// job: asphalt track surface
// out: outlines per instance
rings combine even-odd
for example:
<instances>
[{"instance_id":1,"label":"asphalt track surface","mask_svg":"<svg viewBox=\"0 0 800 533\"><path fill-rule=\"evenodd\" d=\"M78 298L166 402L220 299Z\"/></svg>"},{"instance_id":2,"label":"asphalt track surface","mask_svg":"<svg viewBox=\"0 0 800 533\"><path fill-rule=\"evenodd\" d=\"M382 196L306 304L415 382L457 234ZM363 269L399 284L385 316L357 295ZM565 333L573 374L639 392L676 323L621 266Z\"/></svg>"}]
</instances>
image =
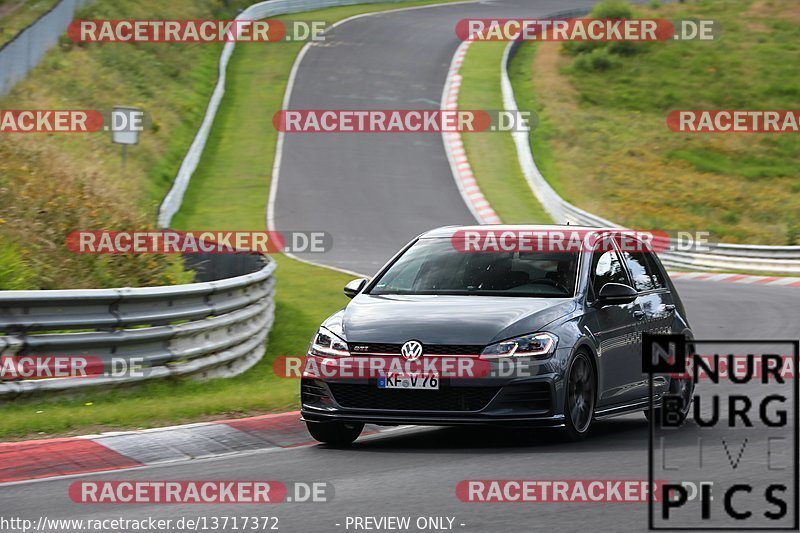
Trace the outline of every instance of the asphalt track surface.
<instances>
[{"instance_id":1,"label":"asphalt track surface","mask_svg":"<svg viewBox=\"0 0 800 533\"><path fill-rule=\"evenodd\" d=\"M455 494L456 483L464 479L647 479L647 424L641 413L596 423L591 440L569 445L549 431L410 428L361 438L351 450L336 450L317 445L90 476L94 479L142 480L223 479L298 481L328 480L335 487L335 499L325 504L235 505L77 505L68 500L67 487L76 479L55 479L0 488L0 515L30 518L158 518L243 516L278 516L281 531L326 532L345 531L346 516L452 516L455 530L473 532L550 530L643 531L647 526L647 504L570 503L564 504L483 504L459 502ZM333 266L370 274L413 236L434 226L474 223L454 184L439 134L367 135L286 135L274 214L278 229L324 229L334 235L334 251L313 260ZM586 3L562 1L502 1L446 6L370 16L339 25L331 42L310 48L299 67L290 103L291 108L438 108L447 68L458 43L452 30L456 21L467 16L542 16ZM800 291L790 288L686 280L677 283L697 337L723 339L800 338L797 309ZM692 425L685 427L670 442L680 457L694 458L701 430ZM743 479L765 482L764 457L745 455L736 475Z\"/></svg>"}]
</instances>

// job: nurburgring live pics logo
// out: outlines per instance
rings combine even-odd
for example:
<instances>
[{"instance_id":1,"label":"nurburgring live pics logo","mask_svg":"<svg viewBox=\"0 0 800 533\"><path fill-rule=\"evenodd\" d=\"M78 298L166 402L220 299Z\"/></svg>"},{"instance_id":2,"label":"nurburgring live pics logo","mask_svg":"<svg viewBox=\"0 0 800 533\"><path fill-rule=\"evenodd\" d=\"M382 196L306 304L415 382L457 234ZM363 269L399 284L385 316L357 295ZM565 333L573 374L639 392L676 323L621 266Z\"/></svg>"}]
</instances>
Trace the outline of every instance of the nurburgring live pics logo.
<instances>
[{"instance_id":1,"label":"nurburgring live pics logo","mask_svg":"<svg viewBox=\"0 0 800 533\"><path fill-rule=\"evenodd\" d=\"M797 529L800 524L800 512L797 501L800 472L798 461L798 381L797 368L800 342L795 340L709 340L687 339L682 335L644 333L642 337L642 370L649 375L650 398L649 479L664 478L675 480L661 486L658 510L650 497L647 523L651 530L702 530L706 529L763 530ZM745 364L732 368L743 355L724 354L732 346L746 347ZM695 352L698 345L717 346L716 353L701 355ZM657 387L662 395L660 409L655 410L653 397ZM791 346L792 355L776 353L780 346ZM689 493L690 486L699 487L691 497Z\"/></svg>"}]
</instances>

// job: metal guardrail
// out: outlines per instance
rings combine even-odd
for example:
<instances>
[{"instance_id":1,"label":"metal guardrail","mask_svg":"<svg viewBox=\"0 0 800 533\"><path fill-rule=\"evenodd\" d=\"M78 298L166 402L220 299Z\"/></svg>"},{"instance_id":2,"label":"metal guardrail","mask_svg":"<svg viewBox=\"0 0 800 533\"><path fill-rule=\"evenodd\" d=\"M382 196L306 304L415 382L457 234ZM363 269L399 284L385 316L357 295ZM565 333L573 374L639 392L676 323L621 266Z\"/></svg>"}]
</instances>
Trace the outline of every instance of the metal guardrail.
<instances>
[{"instance_id":1,"label":"metal guardrail","mask_svg":"<svg viewBox=\"0 0 800 533\"><path fill-rule=\"evenodd\" d=\"M704 271L711 270L737 270L782 273L800 273L800 246L774 246L758 245L713 243L707 245L708 249L704 251L676 251L674 245L670 251L659 252L659 256L666 265L673 268ZM525 177L535 196L555 222L601 227L623 227L601 217L583 210L561 198L540 173L535 163L527 131L516 131L511 133L515 143L519 162ZM518 108L508 73L509 64L517 50L523 41L512 41L505 49L501 67L501 86L504 110L517 112ZM589 9L577 9L557 13L548 17L565 19L589 15Z\"/></svg>"},{"instance_id":2,"label":"metal guardrail","mask_svg":"<svg viewBox=\"0 0 800 533\"><path fill-rule=\"evenodd\" d=\"M217 83L208 104L203 121L181 165L170 189L159 209L158 220L159 227L168 228L174 215L178 212L192 176L198 165L216 115L225 92L227 66L235 48L236 43L233 41L225 43L220 56ZM251 5L237 16L237 20L259 20L271 16L315 10L330 7L375 3L404 2L411 0L271 0Z\"/></svg>"},{"instance_id":3,"label":"metal guardrail","mask_svg":"<svg viewBox=\"0 0 800 533\"><path fill-rule=\"evenodd\" d=\"M12 397L24 393L66 390L82 387L120 384L150 379L192 374L196 377L228 376L240 373L259 361L264 354L266 337L274 319L274 271L277 263L262 256L244 254L240 266L245 272L231 278L182 285L158 287L72 290L0 291L0 357L16 359L27 356L46 356L99 358L103 363L102 372L81 377L0 381L0 397ZM134 361L140 370L115 373L111 361L122 362L129 371Z\"/></svg>"}]
</instances>

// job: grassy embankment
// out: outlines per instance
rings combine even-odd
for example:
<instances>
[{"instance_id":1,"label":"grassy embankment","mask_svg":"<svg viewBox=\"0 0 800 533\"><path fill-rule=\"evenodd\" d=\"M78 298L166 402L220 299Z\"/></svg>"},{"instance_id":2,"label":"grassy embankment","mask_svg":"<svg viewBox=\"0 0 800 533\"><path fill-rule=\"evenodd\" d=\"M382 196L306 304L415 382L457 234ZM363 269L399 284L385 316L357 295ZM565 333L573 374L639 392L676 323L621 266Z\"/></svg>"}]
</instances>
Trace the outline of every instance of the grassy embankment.
<instances>
[{"instance_id":1,"label":"grassy embankment","mask_svg":"<svg viewBox=\"0 0 800 533\"><path fill-rule=\"evenodd\" d=\"M51 48L37 67L0 102L0 109L110 109L115 105L131 105L143 108L149 118L138 145L129 147L126 168L121 167L120 146L112 144L109 133L60 133L0 134L0 290L143 286L175 283L190 280L177 257L76 255L65 249L65 236L75 229L138 229L152 227L158 204L165 194L200 123L214 84L220 44L139 43L104 43L78 44L63 35L58 46ZM224 10L216 0L162 2L158 0L98 0L76 14L80 18L98 19L199 18L230 18L244 2L239 0Z\"/></svg>"},{"instance_id":2,"label":"grassy embankment","mask_svg":"<svg viewBox=\"0 0 800 533\"><path fill-rule=\"evenodd\" d=\"M59 0L0 0L0 47L15 37L19 32L32 23L56 4Z\"/></svg>"},{"instance_id":3,"label":"grassy embankment","mask_svg":"<svg viewBox=\"0 0 800 533\"><path fill-rule=\"evenodd\" d=\"M225 417L234 417L297 408L298 384L295 380L277 378L272 371L272 361L279 355L302 355L319 322L347 302L340 289L351 277L327 269L311 266L276 255L279 266L277 272L276 321L270 334L265 359L242 376L205 382L169 381L150 383L134 389L82 393L79 398L50 401L18 401L4 406L0 427L0 438L28 438L116 429L147 427ZM270 119L280 107L291 66L301 43L260 45L252 43L238 46L229 66L227 91L198 171L193 178L182 209L174 221L174 227L181 229L258 229L264 227L265 207L277 136ZM335 8L281 18L336 21L358 13L387 10L418 4L412 3L400 5L392 3Z\"/></svg>"},{"instance_id":4,"label":"grassy embankment","mask_svg":"<svg viewBox=\"0 0 800 533\"><path fill-rule=\"evenodd\" d=\"M674 133L666 127L665 116L672 109L794 109L800 92L796 82L800 75L800 4L792 0L707 0L634 8L635 17L677 19L697 18L718 20L722 29L721 39L711 42L664 42L617 45L581 46L552 43L525 43L512 62L510 74L520 108L535 110L541 120L531 139L533 153L545 178L568 200L585 209L632 227L678 230L709 230L722 241L784 245L800 243L800 138L795 134Z\"/></svg>"}]
</instances>

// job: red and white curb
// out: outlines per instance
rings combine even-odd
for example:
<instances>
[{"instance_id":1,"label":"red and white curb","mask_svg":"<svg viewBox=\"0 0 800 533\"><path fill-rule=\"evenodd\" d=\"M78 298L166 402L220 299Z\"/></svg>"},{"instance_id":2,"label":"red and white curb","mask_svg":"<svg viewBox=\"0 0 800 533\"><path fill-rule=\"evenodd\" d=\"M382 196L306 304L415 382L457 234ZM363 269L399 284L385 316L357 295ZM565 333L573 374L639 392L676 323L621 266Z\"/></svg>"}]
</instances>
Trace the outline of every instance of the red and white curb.
<instances>
[{"instance_id":1,"label":"red and white curb","mask_svg":"<svg viewBox=\"0 0 800 533\"><path fill-rule=\"evenodd\" d=\"M501 220L481 191L475 179L464 148L460 132L443 132L443 142L456 184L467 206L473 214L478 222L482 224L500 224ZM458 109L458 96L462 80L459 71L471 41L464 41L457 49L452 59L442 95L441 106L442 110L452 111Z\"/></svg>"},{"instance_id":2,"label":"red and white curb","mask_svg":"<svg viewBox=\"0 0 800 533\"><path fill-rule=\"evenodd\" d=\"M796 277L778 277L723 273L719 274L696 272L670 272L670 278L675 279L720 282L727 282L743 284L763 285L772 286L787 286L800 287L800 278Z\"/></svg>"},{"instance_id":3,"label":"red and white curb","mask_svg":"<svg viewBox=\"0 0 800 533\"><path fill-rule=\"evenodd\" d=\"M115 432L75 437L18 442L0 443L0 484L71 475L118 470L220 456L273 448L289 448L315 443L300 420L300 412L292 412L135 431ZM378 432L377 426L366 426L364 434Z\"/></svg>"}]
</instances>

